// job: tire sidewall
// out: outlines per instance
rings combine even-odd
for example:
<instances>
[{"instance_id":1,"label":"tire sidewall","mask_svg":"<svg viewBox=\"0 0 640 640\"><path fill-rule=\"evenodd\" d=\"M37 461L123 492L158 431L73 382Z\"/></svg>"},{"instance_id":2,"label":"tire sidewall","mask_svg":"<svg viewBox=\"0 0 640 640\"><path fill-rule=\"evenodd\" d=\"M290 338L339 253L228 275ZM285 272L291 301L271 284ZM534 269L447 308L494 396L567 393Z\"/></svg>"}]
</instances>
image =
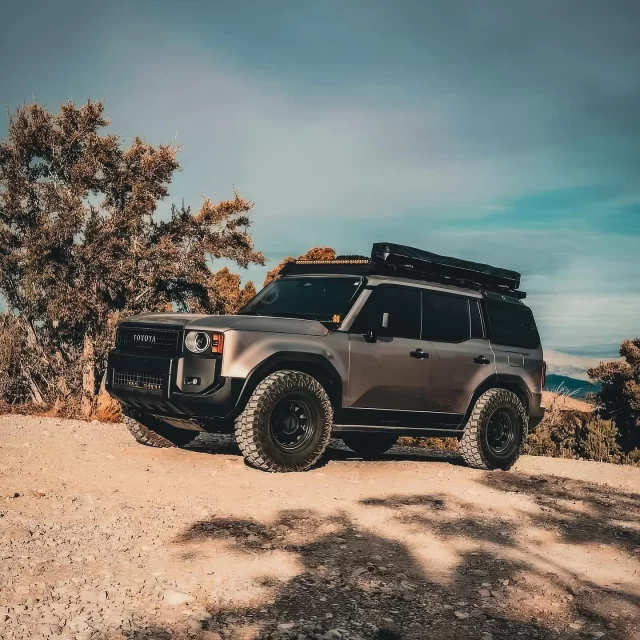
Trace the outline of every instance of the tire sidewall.
<instances>
[{"instance_id":1,"label":"tire sidewall","mask_svg":"<svg viewBox=\"0 0 640 640\"><path fill-rule=\"evenodd\" d=\"M253 439L258 448L276 470L294 471L307 469L318 460L326 448L330 437L333 419L331 407L324 389L314 378L301 372L288 371L269 376L262 382L267 383L267 388L258 398L255 416L252 425ZM314 425L313 432L309 440L301 450L294 452L288 452L279 447L273 435L270 421L276 405L284 398L293 399L299 398L311 406L313 415Z\"/></svg>"},{"instance_id":2,"label":"tire sidewall","mask_svg":"<svg viewBox=\"0 0 640 640\"><path fill-rule=\"evenodd\" d=\"M488 468L508 470L518 459L524 446L528 431L528 418L525 407L520 400L513 392L500 389L495 392L486 404L480 416L478 433L479 443L482 455L487 464ZM487 435L491 419L497 411L506 411L516 422L516 436L514 444L506 455L497 456L487 444Z\"/></svg>"}]
</instances>

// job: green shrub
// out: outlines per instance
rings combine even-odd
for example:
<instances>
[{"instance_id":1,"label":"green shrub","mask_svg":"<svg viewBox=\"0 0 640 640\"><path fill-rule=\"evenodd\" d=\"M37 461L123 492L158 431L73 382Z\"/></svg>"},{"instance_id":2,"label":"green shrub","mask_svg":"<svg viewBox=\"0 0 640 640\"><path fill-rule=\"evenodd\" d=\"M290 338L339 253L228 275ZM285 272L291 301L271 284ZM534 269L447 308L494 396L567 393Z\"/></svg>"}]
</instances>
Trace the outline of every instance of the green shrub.
<instances>
[{"instance_id":1,"label":"green shrub","mask_svg":"<svg viewBox=\"0 0 640 640\"><path fill-rule=\"evenodd\" d=\"M529 436L525 445L525 453L532 455L568 458L574 458L580 425L580 418L578 413L573 411L564 411L549 418L545 418Z\"/></svg>"},{"instance_id":2,"label":"green shrub","mask_svg":"<svg viewBox=\"0 0 640 640\"><path fill-rule=\"evenodd\" d=\"M596 394L597 410L600 416L614 421L619 431L618 439L623 451L628 452L640 447L640 337L633 340L626 340L621 344L620 353L622 360L603 363L589 370L589 375L592 379L601 383L601 390Z\"/></svg>"},{"instance_id":3,"label":"green shrub","mask_svg":"<svg viewBox=\"0 0 640 640\"><path fill-rule=\"evenodd\" d=\"M618 441L618 431L615 424L611 421L602 419L597 416L593 416L585 421L576 440L576 451L578 457L601 462L620 462L621 458L621 451Z\"/></svg>"},{"instance_id":4,"label":"green shrub","mask_svg":"<svg viewBox=\"0 0 640 640\"><path fill-rule=\"evenodd\" d=\"M564 409L566 394L560 393L555 395L547 409L543 420L535 431L529 434L524 452L533 455L567 458L575 458L606 462L619 463L625 461L618 440L618 431L614 422L591 413Z\"/></svg>"}]
</instances>

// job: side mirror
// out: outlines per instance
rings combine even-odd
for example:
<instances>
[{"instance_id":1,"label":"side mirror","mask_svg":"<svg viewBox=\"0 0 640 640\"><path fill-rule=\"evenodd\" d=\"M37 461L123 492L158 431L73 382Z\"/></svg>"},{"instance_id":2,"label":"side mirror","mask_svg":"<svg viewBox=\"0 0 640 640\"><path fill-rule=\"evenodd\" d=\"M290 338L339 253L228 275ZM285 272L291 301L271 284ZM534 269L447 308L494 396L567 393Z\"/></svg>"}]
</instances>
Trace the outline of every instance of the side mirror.
<instances>
[{"instance_id":1,"label":"side mirror","mask_svg":"<svg viewBox=\"0 0 640 640\"><path fill-rule=\"evenodd\" d=\"M377 336L372 329L368 331L363 336L364 338L367 343L373 343L377 342Z\"/></svg>"}]
</instances>

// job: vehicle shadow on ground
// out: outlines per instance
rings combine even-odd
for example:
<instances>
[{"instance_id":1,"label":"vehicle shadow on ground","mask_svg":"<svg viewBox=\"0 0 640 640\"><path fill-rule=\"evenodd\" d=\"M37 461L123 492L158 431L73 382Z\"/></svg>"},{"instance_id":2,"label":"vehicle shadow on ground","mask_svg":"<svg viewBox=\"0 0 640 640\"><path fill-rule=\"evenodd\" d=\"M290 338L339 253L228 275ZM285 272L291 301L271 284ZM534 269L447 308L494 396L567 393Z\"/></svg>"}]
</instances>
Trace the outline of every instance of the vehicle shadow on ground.
<instances>
[{"instance_id":1,"label":"vehicle shadow on ground","mask_svg":"<svg viewBox=\"0 0 640 640\"><path fill-rule=\"evenodd\" d=\"M423 461L427 462L440 461L455 465L464 465L463 461L455 452L396 445L387 452L378 456L366 458L367 460L386 461ZM232 434L210 434L200 434L194 442L185 447L186 450L207 454L242 455ZM329 446L316 466L324 466L330 461L363 461L362 457L352 451L339 439L332 439Z\"/></svg>"},{"instance_id":2,"label":"vehicle shadow on ground","mask_svg":"<svg viewBox=\"0 0 640 640\"><path fill-rule=\"evenodd\" d=\"M273 522L216 518L196 521L174 540L176 550L197 555L207 540L221 541L231 551L253 557L276 553L290 554L302 569L294 578L282 581L266 574L259 579L266 595L255 607L231 607L208 602L209 617L201 619L198 629L179 627L139 627L127 634L133 640L161 640L188 637L205 638L296 638L414 640L427 638L499 640L604 637L617 640L632 639L640 621L640 586L602 586L588 579L586 571L570 571L561 559L521 543L525 528L508 508L496 514L483 508L482 504L447 495L421 495L372 497L359 502L357 509L374 510L388 522L375 531L357 525L357 516L342 512L327 516L312 510L282 510ZM557 531L560 542L580 546L586 560L593 545L636 553L640 550L637 534L640 526L640 497L581 482L548 477L485 473L479 485L501 493L506 502L515 490L551 511L535 511L535 504L526 506L527 527ZM455 557L454 567L446 579L436 574L425 559L430 553L418 541L433 539ZM387 534L398 525L406 533L399 538ZM574 501L576 510L564 504L565 500Z\"/></svg>"}]
</instances>

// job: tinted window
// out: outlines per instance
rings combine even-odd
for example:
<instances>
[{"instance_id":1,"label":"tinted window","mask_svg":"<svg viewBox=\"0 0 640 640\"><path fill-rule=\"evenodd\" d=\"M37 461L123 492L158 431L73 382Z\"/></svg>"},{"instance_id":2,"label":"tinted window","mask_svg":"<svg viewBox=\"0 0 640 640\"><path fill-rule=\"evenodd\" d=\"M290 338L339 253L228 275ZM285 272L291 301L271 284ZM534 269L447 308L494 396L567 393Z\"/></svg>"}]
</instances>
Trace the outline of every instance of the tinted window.
<instances>
[{"instance_id":1,"label":"tinted window","mask_svg":"<svg viewBox=\"0 0 640 640\"><path fill-rule=\"evenodd\" d=\"M537 348L540 343L540 339L531 310L522 304L512 303L495 300L487 299L488 318L491 335L491 340L497 344L533 349Z\"/></svg>"},{"instance_id":2,"label":"tinted window","mask_svg":"<svg viewBox=\"0 0 640 640\"><path fill-rule=\"evenodd\" d=\"M471 338L484 338L481 318L480 311L480 304L479 300L469 300L470 308L471 330Z\"/></svg>"},{"instance_id":3,"label":"tinted window","mask_svg":"<svg viewBox=\"0 0 640 640\"><path fill-rule=\"evenodd\" d=\"M325 321L331 321L334 315L343 316L347 311L362 282L360 277L288 277L276 280L266 287L238 313L245 315L258 315L292 317Z\"/></svg>"},{"instance_id":4,"label":"tinted window","mask_svg":"<svg viewBox=\"0 0 640 640\"><path fill-rule=\"evenodd\" d=\"M376 286L352 325L351 332L363 334L370 330L381 336L413 338L418 339L420 335L420 290L390 286ZM387 328L383 327L383 314L388 314Z\"/></svg>"},{"instance_id":5,"label":"tinted window","mask_svg":"<svg viewBox=\"0 0 640 640\"><path fill-rule=\"evenodd\" d=\"M469 303L468 299L459 296L442 294L429 291L423 291L423 306L422 339L444 342L460 342L469 339L471 334L470 326Z\"/></svg>"}]
</instances>

